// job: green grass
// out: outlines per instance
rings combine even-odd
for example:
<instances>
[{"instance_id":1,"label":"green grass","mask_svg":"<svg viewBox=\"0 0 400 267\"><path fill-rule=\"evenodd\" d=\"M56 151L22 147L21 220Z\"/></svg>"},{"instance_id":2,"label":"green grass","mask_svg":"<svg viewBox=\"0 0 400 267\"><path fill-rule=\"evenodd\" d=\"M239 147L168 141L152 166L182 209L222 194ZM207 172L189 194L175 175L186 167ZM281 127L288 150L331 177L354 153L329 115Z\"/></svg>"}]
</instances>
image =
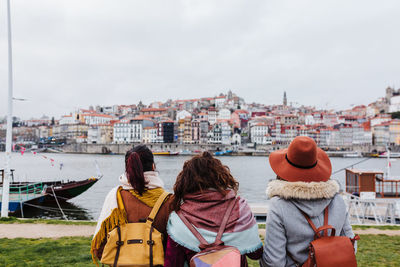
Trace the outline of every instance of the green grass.
<instances>
[{"instance_id":1,"label":"green grass","mask_svg":"<svg viewBox=\"0 0 400 267\"><path fill-rule=\"evenodd\" d=\"M6 218L0 218L0 224L11 224L16 223L20 224L27 223L33 223L50 224L54 224L73 225L94 225L98 224L96 222L88 221L69 221L53 219L24 219L12 217L8 217Z\"/></svg>"},{"instance_id":2,"label":"green grass","mask_svg":"<svg viewBox=\"0 0 400 267\"><path fill-rule=\"evenodd\" d=\"M90 250L90 244L91 238L77 237L71 238L49 239L24 239L20 238L14 239L0 239L0 266L15 267L15 266L30 267L53 266L51 267L71 266L75 267L94 266L91 259ZM357 256L358 262L358 266L400 266L400 236L372 235L362 235L361 240L358 244L358 251ZM254 267L259 266L257 261L249 261L249 266Z\"/></svg>"},{"instance_id":3,"label":"green grass","mask_svg":"<svg viewBox=\"0 0 400 267\"><path fill-rule=\"evenodd\" d=\"M371 229L388 230L400 230L400 226L396 225L352 225L352 229L355 230ZM261 229L265 229L265 224L258 224L258 228Z\"/></svg>"},{"instance_id":4,"label":"green grass","mask_svg":"<svg viewBox=\"0 0 400 267\"><path fill-rule=\"evenodd\" d=\"M396 267L400 266L400 236L374 235L361 235L361 239L358 243L358 247L357 258L358 266L383 266L387 267L391 266ZM259 266L258 261L253 261L249 260L249 266L254 267Z\"/></svg>"},{"instance_id":5,"label":"green grass","mask_svg":"<svg viewBox=\"0 0 400 267\"><path fill-rule=\"evenodd\" d=\"M375 225L353 225L352 228L354 230L374 229L385 230L400 230L400 226L392 225L381 225L383 226Z\"/></svg>"},{"instance_id":6,"label":"green grass","mask_svg":"<svg viewBox=\"0 0 400 267\"><path fill-rule=\"evenodd\" d=\"M93 266L90 251L90 238L76 237L71 238L49 239L24 239L20 238L14 239L0 239L0 266L15 267L30 267L49 266L53 267L70 266L78 267L89 266Z\"/></svg>"}]
</instances>

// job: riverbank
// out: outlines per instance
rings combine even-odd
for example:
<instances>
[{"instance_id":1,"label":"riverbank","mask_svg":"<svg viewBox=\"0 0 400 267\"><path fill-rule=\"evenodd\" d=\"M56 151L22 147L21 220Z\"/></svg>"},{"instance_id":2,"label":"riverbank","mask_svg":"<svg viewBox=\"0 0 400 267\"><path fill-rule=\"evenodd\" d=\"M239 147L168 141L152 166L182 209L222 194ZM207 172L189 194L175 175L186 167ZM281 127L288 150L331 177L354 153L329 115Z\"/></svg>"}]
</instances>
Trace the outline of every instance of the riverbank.
<instances>
[{"instance_id":1,"label":"riverbank","mask_svg":"<svg viewBox=\"0 0 400 267\"><path fill-rule=\"evenodd\" d=\"M169 151L175 153L180 153L180 155L192 155L205 150L213 152L230 151L234 151L224 155L241 156L268 156L272 150L273 151L287 147L287 145L257 145L256 148L250 148L243 146L238 148L232 145L214 144L188 144L166 143L153 143L149 144L145 144L154 152L161 151ZM123 154L135 144L97 144L77 143L75 144L67 144L52 150L50 152L74 153L79 154ZM362 156L367 157L376 155L376 151L385 151L384 148L375 146L354 146L350 147L328 147L324 148L331 157L360 157Z\"/></svg>"},{"instance_id":2,"label":"riverbank","mask_svg":"<svg viewBox=\"0 0 400 267\"><path fill-rule=\"evenodd\" d=\"M95 266L92 261L90 253L90 249L91 237L63 237L58 239L48 238L35 239L19 238L14 239L0 238L0 266L15 267L23 266L38 267L44 266L61 267L67 266L70 267L80 267ZM400 245L400 236L374 235L361 235L361 241L358 242L358 251L357 256L358 266L400 266L400 253L397 252ZM258 261L249 260L249 267L259 267Z\"/></svg>"},{"instance_id":3,"label":"riverbank","mask_svg":"<svg viewBox=\"0 0 400 267\"><path fill-rule=\"evenodd\" d=\"M90 251L91 236L94 231L96 223L91 221L77 221L18 219L12 217L5 219L0 219L0 266L16 267L19 266L30 266L34 267L45 266L75 266L73 267L93 266ZM400 246L400 226L375 226L353 225L354 232L360 234L361 239L358 243L358 252L357 254L358 266L400 266L400 255L397 250ZM249 266L254 267L259 266L257 261L253 261L249 260ZM262 240L264 235L263 229L259 229Z\"/></svg>"}]
</instances>

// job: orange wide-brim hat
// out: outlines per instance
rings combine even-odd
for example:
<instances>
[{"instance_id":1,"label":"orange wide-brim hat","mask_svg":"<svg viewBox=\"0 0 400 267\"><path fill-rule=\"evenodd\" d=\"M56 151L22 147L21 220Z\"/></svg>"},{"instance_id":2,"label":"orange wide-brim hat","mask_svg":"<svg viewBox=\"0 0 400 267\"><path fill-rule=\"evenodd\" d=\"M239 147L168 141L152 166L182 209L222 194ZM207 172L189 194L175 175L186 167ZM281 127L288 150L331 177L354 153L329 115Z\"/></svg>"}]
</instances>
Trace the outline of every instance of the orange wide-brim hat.
<instances>
[{"instance_id":1,"label":"orange wide-brim hat","mask_svg":"<svg viewBox=\"0 0 400 267\"><path fill-rule=\"evenodd\" d=\"M305 136L301 136L294 138L287 149L280 150L270 153L269 160L270 164L274 172L282 179L291 182L296 182L300 181L305 182L324 182L329 180L332 172L332 166L329 157L322 149L318 148L314 140Z\"/></svg>"}]
</instances>

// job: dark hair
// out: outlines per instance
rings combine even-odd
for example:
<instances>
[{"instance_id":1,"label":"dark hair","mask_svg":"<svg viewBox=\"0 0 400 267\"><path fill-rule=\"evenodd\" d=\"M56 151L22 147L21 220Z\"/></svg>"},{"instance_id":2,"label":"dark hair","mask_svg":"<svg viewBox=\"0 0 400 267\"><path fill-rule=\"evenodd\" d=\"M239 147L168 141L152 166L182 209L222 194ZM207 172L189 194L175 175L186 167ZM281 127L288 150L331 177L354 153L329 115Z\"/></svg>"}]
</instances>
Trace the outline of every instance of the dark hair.
<instances>
[{"instance_id":1,"label":"dark hair","mask_svg":"<svg viewBox=\"0 0 400 267\"><path fill-rule=\"evenodd\" d=\"M147 188L144 176L144 172L153 170L154 161L154 157L151 151L147 146L143 145L139 145L134 147L127 152L125 156L125 168L128 180L131 185L136 192L141 196L147 189Z\"/></svg>"},{"instance_id":2,"label":"dark hair","mask_svg":"<svg viewBox=\"0 0 400 267\"><path fill-rule=\"evenodd\" d=\"M215 158L208 152L204 152L200 155L197 155L185 162L182 170L178 175L174 187L174 200L172 204L175 210L178 211L185 194L199 192L211 188L215 189L225 196L227 188L228 189L238 190L239 183L232 176L228 167L222 164L220 160Z\"/></svg>"}]
</instances>

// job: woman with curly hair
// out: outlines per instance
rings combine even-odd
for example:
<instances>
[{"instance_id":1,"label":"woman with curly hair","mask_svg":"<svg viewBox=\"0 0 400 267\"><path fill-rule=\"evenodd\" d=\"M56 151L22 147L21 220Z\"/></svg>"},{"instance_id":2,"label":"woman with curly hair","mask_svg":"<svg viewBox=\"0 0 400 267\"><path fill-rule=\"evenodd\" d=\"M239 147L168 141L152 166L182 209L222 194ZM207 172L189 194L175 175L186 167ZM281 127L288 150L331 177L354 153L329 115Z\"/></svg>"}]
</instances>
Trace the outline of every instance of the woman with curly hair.
<instances>
[{"instance_id":1,"label":"woman with curly hair","mask_svg":"<svg viewBox=\"0 0 400 267\"><path fill-rule=\"evenodd\" d=\"M186 225L184 221L189 222L200 234L206 240L210 243L214 242L226 211L229 206L233 206L221 239L224 245L236 247L240 253L241 267L248 266L246 256L256 260L262 256L262 244L258 234L258 227L246 200L237 195L238 183L232 176L228 167L223 165L220 160L216 159L208 152L203 152L184 163L183 169L178 176L174 188L174 198L172 205L174 210L170 215L167 226L168 237L165 258L165 267L182 267L189 263L192 257L201 250L199 246L203 248L198 239Z\"/></svg>"}]
</instances>

